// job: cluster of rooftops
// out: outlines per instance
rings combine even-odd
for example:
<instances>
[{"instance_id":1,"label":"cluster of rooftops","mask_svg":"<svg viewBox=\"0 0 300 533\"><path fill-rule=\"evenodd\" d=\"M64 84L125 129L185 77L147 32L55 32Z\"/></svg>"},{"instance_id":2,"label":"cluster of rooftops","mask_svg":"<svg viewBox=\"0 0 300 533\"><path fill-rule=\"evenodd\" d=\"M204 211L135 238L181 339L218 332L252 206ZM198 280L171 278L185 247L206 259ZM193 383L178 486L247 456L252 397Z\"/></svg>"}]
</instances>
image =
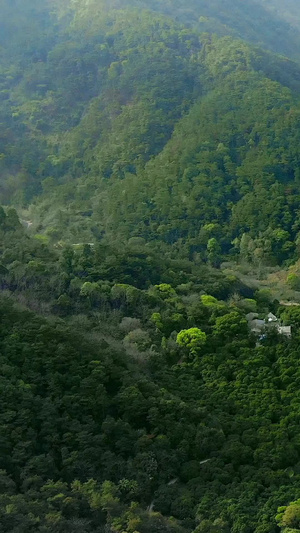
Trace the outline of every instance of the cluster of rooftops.
<instances>
[{"instance_id":1,"label":"cluster of rooftops","mask_svg":"<svg viewBox=\"0 0 300 533\"><path fill-rule=\"evenodd\" d=\"M262 335L267 331L265 330L271 328L276 329L278 333L286 336L291 338L292 333L291 326L283 326L279 319L272 313L270 312L265 319L260 319L258 313L250 313L246 316L250 330L257 335Z\"/></svg>"}]
</instances>

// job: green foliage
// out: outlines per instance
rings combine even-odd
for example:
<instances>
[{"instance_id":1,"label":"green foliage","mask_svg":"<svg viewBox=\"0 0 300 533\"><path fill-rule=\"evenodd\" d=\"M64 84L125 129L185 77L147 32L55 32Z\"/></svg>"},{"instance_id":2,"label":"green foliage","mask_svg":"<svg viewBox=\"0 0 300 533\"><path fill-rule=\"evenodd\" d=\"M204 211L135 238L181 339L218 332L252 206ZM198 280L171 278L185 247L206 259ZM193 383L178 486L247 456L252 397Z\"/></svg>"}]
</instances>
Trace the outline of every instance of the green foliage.
<instances>
[{"instance_id":1,"label":"green foliage","mask_svg":"<svg viewBox=\"0 0 300 533\"><path fill-rule=\"evenodd\" d=\"M109 533L275 533L275 509L297 497L300 478L299 389L300 312L298 307L279 307L281 323L294 326L291 340L267 330L262 340L250 335L245 314L258 311L263 316L275 306L269 290L254 291L232 276L224 276L221 263L227 258L259 267L293 262L299 251L299 64L237 40L238 36L294 58L300 55L300 41L289 25L268 10L278 2L201 1L81 0L71 1L3 0L0 7L0 142L1 201L8 205L29 208L21 222L14 207L0 208L0 520L2 533ZM285 533L299 530L299 500L278 509L278 523ZM293 290L298 289L298 278L291 274L287 280ZM279 5L285 19L293 7Z\"/></svg>"},{"instance_id":2,"label":"green foliage","mask_svg":"<svg viewBox=\"0 0 300 533\"><path fill-rule=\"evenodd\" d=\"M53 246L30 235L15 218L2 212L0 259L3 266L1 286L11 298L0 300L0 336L2 404L0 412L1 459L0 494L0 518L4 533L19 529L23 531L100 532L106 529L144 533L156 531L187 533L194 531L273 533L273 516L281 502L293 500L299 477L297 466L299 451L297 436L299 406L295 390L298 373L299 336L295 333L290 341L269 335L260 347L249 334L245 317L248 307L238 303L248 300L237 293L236 281L224 278L221 271L166 256L162 265L154 251L145 242L132 243L130 264L128 268L128 250L104 241L98 246ZM281 320L297 327L296 307L285 309ZM250 299L251 306L267 307L269 299L258 292L259 302ZM147 282L140 288L145 252L147 259ZM24 304L50 318L44 318L25 309ZM214 284L217 289L214 295L205 294ZM152 501L152 513L146 510Z\"/></svg>"},{"instance_id":3,"label":"green foliage","mask_svg":"<svg viewBox=\"0 0 300 533\"><path fill-rule=\"evenodd\" d=\"M278 514L276 517L278 524L282 529L282 531L287 533L293 531L300 531L300 500L292 502L287 506L278 508Z\"/></svg>"},{"instance_id":4,"label":"green foliage","mask_svg":"<svg viewBox=\"0 0 300 533\"><path fill-rule=\"evenodd\" d=\"M206 334L198 328L191 328L187 330L183 330L178 333L176 341L178 345L182 347L187 348L192 355L198 355L206 341Z\"/></svg>"},{"instance_id":5,"label":"green foliage","mask_svg":"<svg viewBox=\"0 0 300 533\"><path fill-rule=\"evenodd\" d=\"M296 306L294 307L293 306L282 309L281 316L282 321L286 324L290 324L296 328L300 327L300 307Z\"/></svg>"},{"instance_id":6,"label":"green foliage","mask_svg":"<svg viewBox=\"0 0 300 533\"><path fill-rule=\"evenodd\" d=\"M287 277L287 282L290 288L294 290L300 290L300 277L293 273L290 273Z\"/></svg>"},{"instance_id":7,"label":"green foliage","mask_svg":"<svg viewBox=\"0 0 300 533\"><path fill-rule=\"evenodd\" d=\"M201 297L201 301L202 303L205 307L214 308L219 306L220 304L216 298L210 295L202 295Z\"/></svg>"},{"instance_id":8,"label":"green foliage","mask_svg":"<svg viewBox=\"0 0 300 533\"><path fill-rule=\"evenodd\" d=\"M216 319L216 323L214 327L214 331L216 335L220 335L222 337L229 337L242 336L246 334L248 326L247 321L240 313L234 311Z\"/></svg>"},{"instance_id":9,"label":"green foliage","mask_svg":"<svg viewBox=\"0 0 300 533\"><path fill-rule=\"evenodd\" d=\"M124 339L124 345L129 347L132 345L135 347L140 351L144 351L151 346L151 339L147 331L143 331L142 329L135 329L127 334Z\"/></svg>"},{"instance_id":10,"label":"green foliage","mask_svg":"<svg viewBox=\"0 0 300 533\"><path fill-rule=\"evenodd\" d=\"M207 254L208 260L213 266L217 266L218 263L220 258L221 248L219 244L215 238L211 238L208 242L207 247Z\"/></svg>"},{"instance_id":11,"label":"green foliage","mask_svg":"<svg viewBox=\"0 0 300 533\"><path fill-rule=\"evenodd\" d=\"M226 533L229 531L228 526L224 521L220 519L216 519L213 523L209 520L203 520L193 533Z\"/></svg>"},{"instance_id":12,"label":"green foliage","mask_svg":"<svg viewBox=\"0 0 300 533\"><path fill-rule=\"evenodd\" d=\"M232 0L226 10L219 0L208 3L189 0L189 8L180 1L147 3L134 1L96 2L65 2L63 7L57 2L52 3L31 1L23 8L18 0L16 9L6 0L1 5L2 50L0 57L1 122L4 126L1 141L1 202L24 206L35 200L31 210L38 233L53 241L97 243L104 236L128 240L135 248L149 240L170 246L175 256L179 246L188 258L196 258L217 268L226 254L240 254L241 259L259 265L274 265L296 258L298 229L299 105L294 93L299 90L299 68L297 64L223 35L229 32L260 43L263 35L268 47L274 48L281 42L281 52L296 52L290 27L268 11L269 5L260 6L250 0L241 4ZM202 19L198 26L203 30L212 29L223 36L201 35L164 15L169 14L184 22ZM34 46L34 40L23 43L31 23L40 47ZM140 277L147 277L147 267L140 271ZM256 21L256 28L251 22L253 16Z\"/></svg>"}]
</instances>

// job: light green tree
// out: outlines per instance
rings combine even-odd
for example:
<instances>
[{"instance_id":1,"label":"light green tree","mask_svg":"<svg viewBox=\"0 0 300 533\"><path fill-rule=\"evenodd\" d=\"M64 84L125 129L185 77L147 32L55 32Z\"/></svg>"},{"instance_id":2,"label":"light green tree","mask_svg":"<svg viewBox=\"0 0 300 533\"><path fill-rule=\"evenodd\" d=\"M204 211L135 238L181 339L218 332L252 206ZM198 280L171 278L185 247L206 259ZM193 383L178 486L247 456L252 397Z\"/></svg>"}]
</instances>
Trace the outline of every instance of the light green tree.
<instances>
[{"instance_id":1,"label":"light green tree","mask_svg":"<svg viewBox=\"0 0 300 533\"><path fill-rule=\"evenodd\" d=\"M206 341L206 334L201 329L197 328L191 328L189 329L180 331L177 336L176 341L177 344L182 347L187 348L192 355L196 355L200 352L202 347Z\"/></svg>"},{"instance_id":2,"label":"light green tree","mask_svg":"<svg viewBox=\"0 0 300 533\"><path fill-rule=\"evenodd\" d=\"M296 291L300 290L300 279L298 275L294 273L290 273L289 275L288 273L287 280L286 278L287 283L292 290L296 290Z\"/></svg>"},{"instance_id":3,"label":"light green tree","mask_svg":"<svg viewBox=\"0 0 300 533\"><path fill-rule=\"evenodd\" d=\"M207 255L209 263L214 266L218 266L218 265L220 261L221 248L216 238L212 237L214 238L209 239L207 246Z\"/></svg>"},{"instance_id":4,"label":"light green tree","mask_svg":"<svg viewBox=\"0 0 300 533\"><path fill-rule=\"evenodd\" d=\"M279 527L281 527L283 533L295 533L300 531L300 499L292 502L287 506L279 507L278 512L276 519Z\"/></svg>"}]
</instances>

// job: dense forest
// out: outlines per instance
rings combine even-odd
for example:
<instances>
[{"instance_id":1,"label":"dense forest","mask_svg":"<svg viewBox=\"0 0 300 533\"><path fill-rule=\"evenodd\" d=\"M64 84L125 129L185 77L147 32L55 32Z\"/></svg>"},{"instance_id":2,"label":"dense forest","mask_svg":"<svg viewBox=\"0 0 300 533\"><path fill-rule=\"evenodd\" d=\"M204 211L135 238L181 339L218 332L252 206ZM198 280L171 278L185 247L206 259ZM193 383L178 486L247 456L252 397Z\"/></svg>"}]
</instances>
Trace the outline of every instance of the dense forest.
<instances>
[{"instance_id":1,"label":"dense forest","mask_svg":"<svg viewBox=\"0 0 300 533\"><path fill-rule=\"evenodd\" d=\"M300 237L300 36L297 19L300 9L295 1L215 0L110 0L2 0L0 7L0 325L0 528L3 533L292 533L300 532L300 401L298 380L300 343L300 279L295 265L299 265ZM258 269L283 272L293 301L279 301L269 289L243 275Z\"/></svg>"},{"instance_id":2,"label":"dense forest","mask_svg":"<svg viewBox=\"0 0 300 533\"><path fill-rule=\"evenodd\" d=\"M102 2L90 2L86 8L80 1L75 7L48 11L43 3L32 13L5 15L10 24L3 31L0 116L3 127L1 134L1 201L23 208L30 206L28 216L37 230L51 240L94 243L104 237L110 239L140 237L157 244L161 241L175 247L185 247L187 258L197 252L205 259L209 239L215 239L219 255L239 253L246 238L257 260L272 265L297 258L299 177L298 137L300 69L296 62L226 36L203 34L159 14L127 8L106 10ZM31 25L39 40L27 40Z\"/></svg>"}]
</instances>

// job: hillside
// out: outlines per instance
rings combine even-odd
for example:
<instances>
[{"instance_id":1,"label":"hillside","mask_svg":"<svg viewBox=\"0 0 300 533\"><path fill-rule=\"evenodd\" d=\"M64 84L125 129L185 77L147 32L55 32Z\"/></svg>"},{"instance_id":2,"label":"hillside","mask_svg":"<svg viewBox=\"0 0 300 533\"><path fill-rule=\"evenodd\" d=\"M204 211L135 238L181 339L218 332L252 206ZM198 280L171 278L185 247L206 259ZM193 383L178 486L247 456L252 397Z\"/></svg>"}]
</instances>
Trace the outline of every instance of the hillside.
<instances>
[{"instance_id":1,"label":"hillside","mask_svg":"<svg viewBox=\"0 0 300 533\"><path fill-rule=\"evenodd\" d=\"M297 6L292 2L221 0L112 0L3 0L0 5L0 306L0 529L5 533L300 533L299 351L300 347L300 210L300 36L293 21Z\"/></svg>"},{"instance_id":2,"label":"hillside","mask_svg":"<svg viewBox=\"0 0 300 533\"><path fill-rule=\"evenodd\" d=\"M32 211L36 224L52 238L92 242L102 235L114 240L119 235L126 239L135 236L154 242L164 242L176 247L179 242L188 255L199 252L203 259L207 258L207 244L210 239L217 239L218 256L226 253L252 255L254 261L277 264L297 256L299 183L298 177L299 155L299 139L298 66L287 60L279 59L227 38L206 38L195 40L192 58L186 49L175 61L185 61L175 82L172 69L168 76L169 57L154 83L159 83L160 94L149 86L138 87L130 105L124 105L106 122L107 132L102 131L108 107L101 111L102 94L90 107L79 124L65 133L59 146L53 171L66 183L57 187L54 180L46 180L47 187ZM115 80L116 85L126 83L127 73L125 69ZM249 253L243 246L242 239L248 239Z\"/></svg>"},{"instance_id":3,"label":"hillside","mask_svg":"<svg viewBox=\"0 0 300 533\"><path fill-rule=\"evenodd\" d=\"M15 73L11 66L4 67L2 82L3 103L1 107L2 120L5 125L2 144L3 186L2 201L19 201L14 195L14 189L25 194L24 203L40 192L40 183L46 178L67 179L71 169L68 157L72 150L76 152L77 176L88 163L89 156L97 144L110 143L116 135L122 137L115 144L116 155L113 147L103 146L103 161L108 160L104 171L109 173L112 160L121 157L141 160L141 165L152 155L159 152L169 138L175 123L197 94L201 93L201 86L195 87L198 74L192 70L191 48L195 46L195 52L200 49L199 37L163 18L150 16L147 12L140 14L135 11L116 11L103 17L102 11L94 20L94 29L90 25L90 18L86 18L84 13L72 23L72 36L68 35L71 28L62 31L61 42L48 51L46 58L38 57L26 67L21 80L17 64ZM131 124L132 146L126 146L128 142L127 124ZM81 131L86 140L81 143ZM14 173L13 184L9 178ZM22 137L22 146L18 141Z\"/></svg>"},{"instance_id":4,"label":"hillside","mask_svg":"<svg viewBox=\"0 0 300 533\"><path fill-rule=\"evenodd\" d=\"M1 113L2 117L1 202L27 207L36 198L28 216L34 219L35 228L51 239L75 242L92 242L105 236L109 239L139 237L173 245L181 241L187 257L196 252L206 261L208 240L213 239L217 264L223 254L240 254L242 239L247 239L255 260L275 264L296 258L298 231L297 207L298 189L298 130L300 69L296 63L231 38L201 35L161 15L133 9L105 9L105 5L91 2L87 9L79 2L69 9L49 13L39 5L35 21L40 21L40 49L22 50L28 61L20 56L14 65L3 62ZM24 15L24 19L15 21L23 27L28 18ZM12 45L12 56L17 53Z\"/></svg>"},{"instance_id":5,"label":"hillside","mask_svg":"<svg viewBox=\"0 0 300 533\"><path fill-rule=\"evenodd\" d=\"M76 533L132 532L145 533L278 533L275 515L279 507L278 523L295 526L299 510L287 505L298 496L300 454L298 428L299 412L298 384L299 308L285 308L272 301L267 291L252 293L232 276L226 276L199 261L188 261L177 254L176 260L153 252L139 240L132 239L126 246L110 247L106 245L53 248L38 236L30 237L19 221L15 210L0 210L0 373L1 398L0 420L1 454L0 519L3 532ZM261 343L248 331L246 313L255 311L263 318L271 310L277 313L283 323L293 324L293 338L289 340L272 329L267 330Z\"/></svg>"}]
</instances>

